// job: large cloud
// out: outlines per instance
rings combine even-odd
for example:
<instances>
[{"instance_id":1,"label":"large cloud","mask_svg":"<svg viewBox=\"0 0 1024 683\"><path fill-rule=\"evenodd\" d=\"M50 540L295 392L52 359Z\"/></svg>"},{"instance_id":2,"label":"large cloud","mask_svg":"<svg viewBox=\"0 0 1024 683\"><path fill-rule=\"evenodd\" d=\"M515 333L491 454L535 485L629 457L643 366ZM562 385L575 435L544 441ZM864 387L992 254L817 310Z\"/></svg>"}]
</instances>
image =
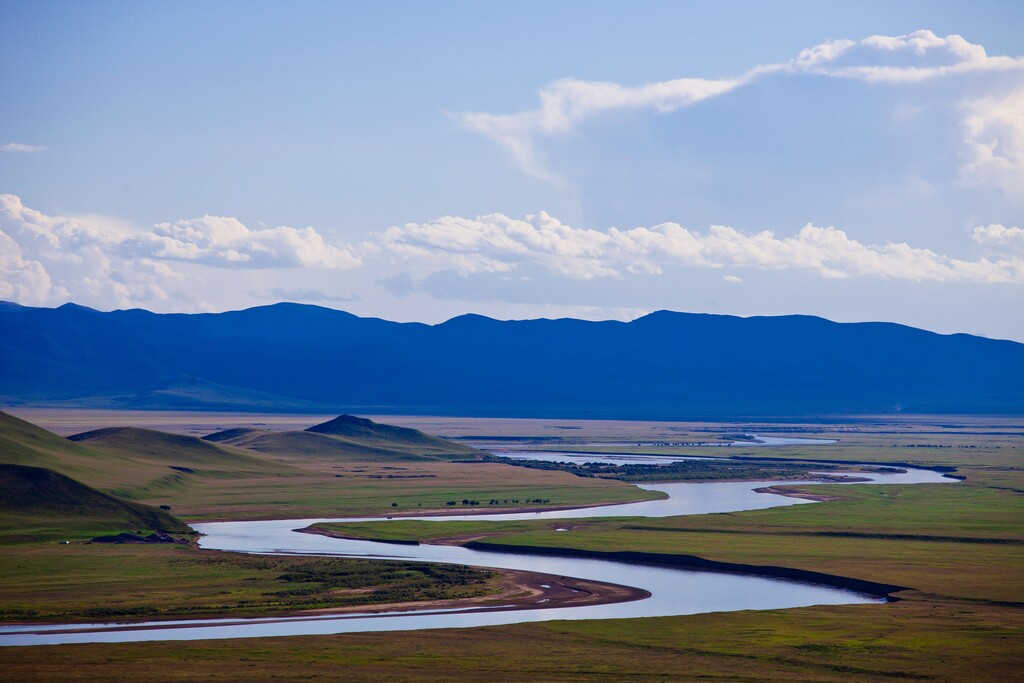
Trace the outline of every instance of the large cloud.
<instances>
[{"instance_id":1,"label":"large cloud","mask_svg":"<svg viewBox=\"0 0 1024 683\"><path fill-rule=\"evenodd\" d=\"M751 268L765 270L806 270L831 278L865 276L922 281L997 283L1024 283L1024 260L1008 253L971 260L958 259L904 243L862 244L835 227L819 227L808 224L791 236L780 237L769 231L750 233L723 226L713 226L706 232L693 231L674 223L623 230L612 228L606 231L572 227L543 212L518 220L497 213L472 219L446 216L430 223L393 227L374 236L378 246L386 252L427 269L451 269L463 274L509 272L528 264L537 264L561 276L583 279L622 277L627 273L660 274L665 268Z\"/></svg>"},{"instance_id":2,"label":"large cloud","mask_svg":"<svg viewBox=\"0 0 1024 683\"><path fill-rule=\"evenodd\" d=\"M0 297L34 305L60 303L69 299L101 306L130 306L182 298L187 301L192 296L179 290L186 278L173 264L190 263L217 269L301 268L336 269L356 267L361 261L349 247L329 245L314 228L297 229L288 227L252 230L233 218L210 217L159 224L149 229L140 229L124 222L100 216L51 216L24 205L18 196L3 193L0 197Z\"/></svg>"},{"instance_id":3,"label":"large cloud","mask_svg":"<svg viewBox=\"0 0 1024 683\"><path fill-rule=\"evenodd\" d=\"M126 245L134 252L154 258L199 262L205 265L224 267L291 267L350 268L360 265L360 259L349 249L327 244L319 233L311 227L299 229L288 227L252 230L233 217L202 216L202 218L157 224L152 231L134 238Z\"/></svg>"},{"instance_id":4,"label":"large cloud","mask_svg":"<svg viewBox=\"0 0 1024 683\"><path fill-rule=\"evenodd\" d=\"M544 212L518 220L499 213L473 218L447 216L427 223L411 223L368 234L360 247L327 244L316 230L283 228L251 230L235 219L211 217L165 223L144 230L111 218L50 216L25 206L15 195L0 195L0 298L33 305L53 305L69 300L105 308L134 306L203 309L211 300L232 301L256 290L302 300L351 301L372 290L366 289L340 297L334 271L365 262L364 286L390 291L396 297L410 296L424 277L450 270L464 275L498 273L512 280L608 280L642 274L653 276L683 269L717 269L731 284L743 281L735 270L798 271L828 278L883 278L929 282L1024 283L1024 230L996 224L976 227L967 246L980 255L962 259L904 243L864 244L838 228L807 225L787 236L714 225L702 232L669 222L647 227L602 230L574 227Z\"/></svg>"},{"instance_id":5,"label":"large cloud","mask_svg":"<svg viewBox=\"0 0 1024 683\"><path fill-rule=\"evenodd\" d=\"M963 122L964 136L969 152L969 160L961 169L964 179L971 184L993 184L999 186L1009 195L1019 199L1024 198L1024 87L1005 96L980 98L964 104L968 113Z\"/></svg>"},{"instance_id":6,"label":"large cloud","mask_svg":"<svg viewBox=\"0 0 1024 683\"><path fill-rule=\"evenodd\" d=\"M527 173L555 182L559 178L542 163L539 142L545 138L563 136L588 118L616 110L648 110L660 113L669 112L733 91L768 75L806 75L891 85L920 83L953 76L1011 75L1011 95L1006 99L1005 91L973 101L963 125L973 157L966 168L970 177L985 179L988 172L998 182L1009 175L1014 189L1019 189L1017 176L1024 174L1024 159L1021 155L1020 100L1023 95L1024 57L989 56L983 46L971 43L959 35L940 37L925 29L903 36L870 36L861 40L828 41L805 49L789 62L756 66L732 79L684 78L632 87L612 83L562 79L539 90L539 106L534 110L512 114L470 112L460 115L464 125L488 137L504 148ZM950 106L959 105L959 99L951 94Z\"/></svg>"}]
</instances>

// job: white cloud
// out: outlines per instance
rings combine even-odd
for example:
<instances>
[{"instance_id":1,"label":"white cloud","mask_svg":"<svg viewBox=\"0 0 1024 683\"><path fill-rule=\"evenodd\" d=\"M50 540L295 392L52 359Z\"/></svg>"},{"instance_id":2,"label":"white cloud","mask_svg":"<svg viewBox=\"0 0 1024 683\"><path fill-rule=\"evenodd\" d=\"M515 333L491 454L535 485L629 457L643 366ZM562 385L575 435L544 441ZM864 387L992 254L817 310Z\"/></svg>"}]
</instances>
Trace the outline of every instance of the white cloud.
<instances>
[{"instance_id":1,"label":"white cloud","mask_svg":"<svg viewBox=\"0 0 1024 683\"><path fill-rule=\"evenodd\" d=\"M659 112L669 112L729 91L741 84L741 80L685 78L635 87L627 87L608 82L590 82L571 79L562 79L542 88L539 94L540 106L537 110L513 115L496 115L484 113L464 113L461 118L466 126L491 138L504 148L525 170L546 179L555 179L538 162L533 141L534 136L555 136L567 133L578 123L595 114L612 109L652 109Z\"/></svg>"},{"instance_id":2,"label":"white cloud","mask_svg":"<svg viewBox=\"0 0 1024 683\"><path fill-rule=\"evenodd\" d=\"M733 284L738 284L743 282L742 278L738 276L732 275L731 274L723 276L723 281Z\"/></svg>"},{"instance_id":3,"label":"white cloud","mask_svg":"<svg viewBox=\"0 0 1024 683\"><path fill-rule=\"evenodd\" d=\"M903 243L862 244L837 228L806 225L792 236L778 237L772 232L747 233L728 226L711 226L705 234L671 223L622 230L615 228L604 231L571 227L544 213L518 220L497 213L472 219L448 216L429 223L394 227L373 236L382 252L430 270L452 269L461 274L509 272L528 265L538 265L558 275L574 279L619 278L628 273L661 274L665 268L751 268L765 270L807 270L827 278L877 277L923 281L1001 283L1024 283L1024 259L1005 255L971 261L953 258Z\"/></svg>"},{"instance_id":4,"label":"white cloud","mask_svg":"<svg viewBox=\"0 0 1024 683\"><path fill-rule=\"evenodd\" d=\"M46 147L40 146L11 142L13 143L0 144L0 152L21 153L35 153L45 151Z\"/></svg>"},{"instance_id":5,"label":"white cloud","mask_svg":"<svg viewBox=\"0 0 1024 683\"><path fill-rule=\"evenodd\" d=\"M870 36L859 41L845 39L825 42L805 49L789 62L756 66L732 79L684 78L632 87L606 82L592 82L564 78L539 90L539 106L535 110L506 115L476 112L463 113L460 118L465 126L490 138L503 148L526 172L546 180L559 182L558 176L545 167L538 145L543 138L564 136L586 119L614 110L645 110L666 113L724 94L771 74L820 76L888 84L912 84L949 76L988 73L1024 74L1024 57L989 56L983 46L971 43L958 35L939 37L927 29L900 36ZM1009 134L1012 140L1020 139L1016 112L1011 114L1011 122L998 115L980 120L982 144L990 147L1009 145L1019 151L1018 142L1003 143L1003 134ZM1015 173L1021 173L1022 164L1014 151L1009 161ZM974 145L974 126L964 123L968 128L968 145ZM1011 113L1020 111L1015 102L1010 105ZM979 100L978 106L986 110L986 100Z\"/></svg>"},{"instance_id":6,"label":"white cloud","mask_svg":"<svg viewBox=\"0 0 1024 683\"><path fill-rule=\"evenodd\" d=\"M1024 254L1024 228L1016 227L1006 227L1000 224L994 224L987 226L978 226L973 230L972 239L981 245L1008 253L1019 253Z\"/></svg>"},{"instance_id":7,"label":"white cloud","mask_svg":"<svg viewBox=\"0 0 1024 683\"><path fill-rule=\"evenodd\" d=\"M805 73L860 80L875 83L912 83L952 75L985 72L1024 71L1024 57L989 56L983 46L971 43L957 34L941 37L928 30L920 30L910 34L899 36L870 36L860 41L847 40L824 43L801 52L797 59L778 68L793 73Z\"/></svg>"},{"instance_id":8,"label":"white cloud","mask_svg":"<svg viewBox=\"0 0 1024 683\"><path fill-rule=\"evenodd\" d=\"M186 282L186 275L170 265L192 263L202 267L239 269L284 268L343 269L360 265L359 257L348 247L329 245L314 228L297 229L286 227L252 230L233 218L210 217L166 223L144 230L104 216L50 216L25 206L18 196L0 193L0 297L34 305L63 303L67 299L103 307L122 307L191 297L179 289L202 282Z\"/></svg>"},{"instance_id":9,"label":"white cloud","mask_svg":"<svg viewBox=\"0 0 1024 683\"><path fill-rule=\"evenodd\" d=\"M964 104L968 113L963 122L964 136L970 159L961 169L964 181L974 184L993 184L999 186L1011 197L1024 198L1024 87L1004 97L990 97L978 99Z\"/></svg>"},{"instance_id":10,"label":"white cloud","mask_svg":"<svg viewBox=\"0 0 1024 683\"><path fill-rule=\"evenodd\" d=\"M31 305L41 305L47 303L50 298L53 287L48 273L39 261L25 259L17 243L4 232L0 230L0 299L20 302Z\"/></svg>"},{"instance_id":11,"label":"white cloud","mask_svg":"<svg viewBox=\"0 0 1024 683\"><path fill-rule=\"evenodd\" d=\"M284 226L274 228L253 230L231 217L202 216L202 218L157 224L151 232L134 237L127 246L136 254L145 254L153 258L199 262L205 265L224 267L312 267L332 269L352 268L360 265L360 258L349 249L328 244L318 232L311 227L298 229Z\"/></svg>"}]
</instances>

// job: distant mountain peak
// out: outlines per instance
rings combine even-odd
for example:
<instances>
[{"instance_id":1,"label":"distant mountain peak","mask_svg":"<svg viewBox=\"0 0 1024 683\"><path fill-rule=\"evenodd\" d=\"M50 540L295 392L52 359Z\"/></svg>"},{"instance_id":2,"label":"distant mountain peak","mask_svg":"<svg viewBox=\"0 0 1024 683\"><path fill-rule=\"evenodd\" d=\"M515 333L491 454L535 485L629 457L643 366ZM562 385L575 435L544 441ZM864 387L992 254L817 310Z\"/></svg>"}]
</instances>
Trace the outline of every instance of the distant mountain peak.
<instances>
[{"instance_id":1,"label":"distant mountain peak","mask_svg":"<svg viewBox=\"0 0 1024 683\"><path fill-rule=\"evenodd\" d=\"M571 319L502 321L470 313L436 325L393 322L305 304L283 303L240 311L194 315L105 313L70 305L55 309L0 306L0 405L59 405L71 407L233 410L345 414L308 430L336 436L399 437L394 428L352 414L486 415L508 417L568 417L684 420L710 418L825 416L904 413L1024 414L1024 343L962 335L941 335L893 323L845 323L804 315L743 317L660 310L628 323Z\"/></svg>"},{"instance_id":2,"label":"distant mountain peak","mask_svg":"<svg viewBox=\"0 0 1024 683\"><path fill-rule=\"evenodd\" d=\"M304 431L327 434L349 433L353 427L365 429L372 429L382 426L372 420L351 415L344 414L330 420L310 427Z\"/></svg>"}]
</instances>

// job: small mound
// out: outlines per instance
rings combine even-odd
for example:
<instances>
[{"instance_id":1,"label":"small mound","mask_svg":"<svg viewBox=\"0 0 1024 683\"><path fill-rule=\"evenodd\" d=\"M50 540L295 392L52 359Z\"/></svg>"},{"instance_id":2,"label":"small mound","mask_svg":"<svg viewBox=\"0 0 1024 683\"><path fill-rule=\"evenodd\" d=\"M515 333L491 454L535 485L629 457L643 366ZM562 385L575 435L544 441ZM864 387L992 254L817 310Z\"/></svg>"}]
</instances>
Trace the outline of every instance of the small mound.
<instances>
[{"instance_id":1,"label":"small mound","mask_svg":"<svg viewBox=\"0 0 1024 683\"><path fill-rule=\"evenodd\" d=\"M350 415L342 415L329 421L311 427L304 431L349 439L360 442L377 445L386 445L391 448L419 449L426 453L437 454L468 455L477 453L476 449L427 434L419 430L378 423L371 420Z\"/></svg>"},{"instance_id":2,"label":"small mound","mask_svg":"<svg viewBox=\"0 0 1024 683\"><path fill-rule=\"evenodd\" d=\"M205 436L206 440L284 458L345 460L356 461L428 461L442 459L444 454L437 453L438 449L421 445L416 450L403 443L398 443L396 448L390 447L392 442L379 439L353 439L327 434L305 431L275 431L239 428L219 432Z\"/></svg>"},{"instance_id":3,"label":"small mound","mask_svg":"<svg viewBox=\"0 0 1024 683\"><path fill-rule=\"evenodd\" d=\"M20 516L51 519L56 524L68 523L80 528L85 526L151 529L169 533L188 533L189 527L169 513L149 506L122 500L88 486L50 469L18 465L0 465L0 489L5 493L0 499L0 511L6 517L16 520Z\"/></svg>"},{"instance_id":4,"label":"small mound","mask_svg":"<svg viewBox=\"0 0 1024 683\"><path fill-rule=\"evenodd\" d=\"M217 439L202 439L198 437L132 427L116 427L93 430L67 437L71 441L87 444L94 449L134 460L197 467L205 466L220 469L268 470L275 469L274 465L255 459L250 455L217 443L212 443Z\"/></svg>"},{"instance_id":5,"label":"small mound","mask_svg":"<svg viewBox=\"0 0 1024 683\"><path fill-rule=\"evenodd\" d=\"M237 444L251 438L255 438L267 433L269 431L252 428L234 428L217 432L203 436L202 440L215 443L222 443Z\"/></svg>"}]
</instances>

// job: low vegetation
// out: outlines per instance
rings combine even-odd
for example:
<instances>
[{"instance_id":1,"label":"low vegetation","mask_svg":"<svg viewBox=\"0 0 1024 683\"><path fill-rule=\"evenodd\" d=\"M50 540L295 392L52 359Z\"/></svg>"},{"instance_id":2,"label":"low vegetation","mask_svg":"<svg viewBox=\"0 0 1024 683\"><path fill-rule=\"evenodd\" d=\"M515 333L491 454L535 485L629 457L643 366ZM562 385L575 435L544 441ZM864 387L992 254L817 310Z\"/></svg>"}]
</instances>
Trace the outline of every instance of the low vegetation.
<instances>
[{"instance_id":1,"label":"low vegetation","mask_svg":"<svg viewBox=\"0 0 1024 683\"><path fill-rule=\"evenodd\" d=\"M4 544L53 539L86 538L95 535L128 529L148 533L157 532L179 534L189 534L191 529L166 511L140 504L128 502L94 489L49 469L19 465L0 465L0 538L0 544Z\"/></svg>"},{"instance_id":2,"label":"low vegetation","mask_svg":"<svg viewBox=\"0 0 1024 683\"><path fill-rule=\"evenodd\" d=\"M455 565L436 565L414 562L294 557L268 557L216 552L174 545L155 546L79 544L56 546L52 544L21 544L0 558L0 571L5 576L0 588L0 621L75 621L160 619L190 617L270 616L303 610L376 605L384 603L476 597L494 592L495 572Z\"/></svg>"},{"instance_id":3,"label":"low vegetation","mask_svg":"<svg viewBox=\"0 0 1024 683\"><path fill-rule=\"evenodd\" d=\"M66 439L0 411L0 462L48 467L119 498L155 506L169 505L174 514L187 520L297 518L406 514L446 510L448 501L541 500L531 506L561 507L646 500L660 496L619 481L599 480L584 482L567 473L522 470L506 464L454 462L438 457L406 461L383 458L339 456L333 444L342 442L339 432L379 445L395 428L355 418L321 424L325 432L287 432L333 446L266 453L187 436L137 428L112 428L95 430ZM477 453L475 449L434 438L415 430L405 430L404 441L397 441L394 449L441 449L437 442L450 445L451 453Z\"/></svg>"},{"instance_id":4,"label":"low vegetation","mask_svg":"<svg viewBox=\"0 0 1024 683\"><path fill-rule=\"evenodd\" d=\"M469 446L429 435L418 430L377 423L371 420L348 415L343 415L324 423L313 426L303 431L276 431L260 429L231 429L218 432L202 437L205 441L231 445L269 455L282 457L287 461L305 458L330 459L335 461L380 462L466 460L481 456L482 452Z\"/></svg>"},{"instance_id":5,"label":"low vegetation","mask_svg":"<svg viewBox=\"0 0 1024 683\"><path fill-rule=\"evenodd\" d=\"M638 463L614 464L598 461L581 463L573 462L554 462L523 458L499 457L488 455L481 458L482 462L501 462L530 469L567 472L576 476L588 478L597 477L632 482L676 481L776 480L808 478L812 472L839 470L840 466L817 463L695 459L655 464ZM841 469L846 472L858 469L847 466Z\"/></svg>"},{"instance_id":6,"label":"low vegetation","mask_svg":"<svg viewBox=\"0 0 1024 683\"><path fill-rule=\"evenodd\" d=\"M0 668L10 680L239 680L291 679L509 681L729 680L772 681L1013 680L1024 665L1024 478L1019 427L979 427L960 419L956 429L933 425L845 424L842 432L815 425L814 436L843 438L839 446L772 448L772 458L825 460L955 467L963 483L866 486L815 485L804 490L836 497L832 502L735 513L667 518L619 518L500 522L473 520L441 523L397 520L328 527L349 536L406 541L475 536L500 545L697 555L722 562L790 567L909 587L896 603L725 613L651 619L530 623L477 629L187 642L0 648ZM157 616L169 616L194 604L204 614L264 614L346 596L346 571L331 575L330 563L350 561L213 554L177 546L113 546L26 543L5 546L0 565L8 584L0 594L5 610L66 609L87 620L89 608L158 609ZM349 509L411 511L466 500L487 508L494 499L548 499L557 506L570 497L596 499L634 488L621 481L491 463L320 464L310 471L308 491L281 489L281 507L261 507L232 480L210 478L168 500L175 512L214 516L235 506L244 514L308 510L326 504L313 482L329 481L347 494ZM293 484L288 477L246 481L264 495ZM731 454L764 460L764 448L728 447ZM489 590L486 580L451 587L451 591ZM400 592L403 579L417 585L427 575L414 572L389 585ZM217 481L239 498L214 502ZM934 444L954 447L904 448L900 444Z\"/></svg>"}]
</instances>

